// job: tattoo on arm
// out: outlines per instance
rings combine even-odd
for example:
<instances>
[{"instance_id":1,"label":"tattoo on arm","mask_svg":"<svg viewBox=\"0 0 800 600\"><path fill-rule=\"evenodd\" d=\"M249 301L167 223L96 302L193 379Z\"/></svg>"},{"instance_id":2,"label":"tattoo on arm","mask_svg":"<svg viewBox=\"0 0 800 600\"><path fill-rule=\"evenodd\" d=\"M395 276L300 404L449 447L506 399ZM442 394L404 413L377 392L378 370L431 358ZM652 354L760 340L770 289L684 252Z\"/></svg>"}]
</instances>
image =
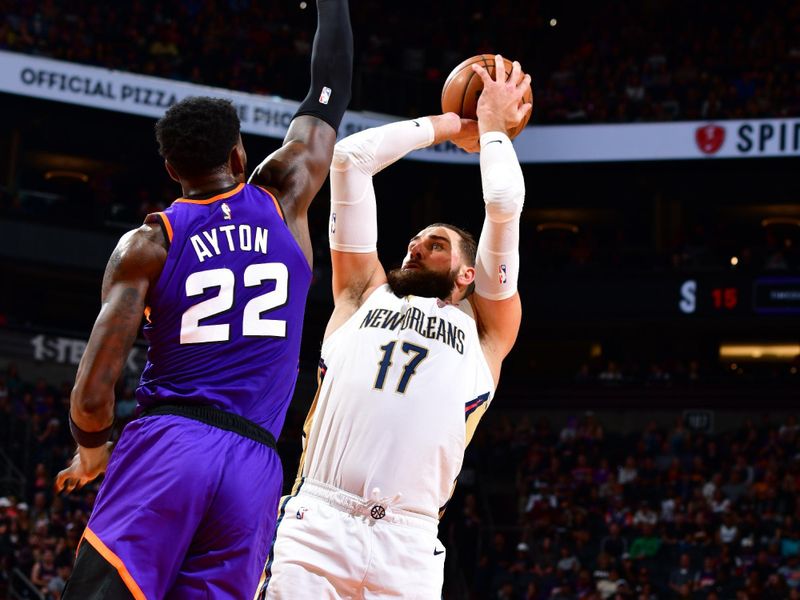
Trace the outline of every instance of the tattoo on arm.
<instances>
[{"instance_id":1,"label":"tattoo on arm","mask_svg":"<svg viewBox=\"0 0 800 600\"><path fill-rule=\"evenodd\" d=\"M160 274L166 257L166 249L152 236L150 231L141 229L123 236L109 260L103 279L101 296L102 306L79 366L72 398L73 415L78 425L90 431L107 425L109 415L113 415L114 387L127 359L128 354L138 335L147 293Z\"/></svg>"}]
</instances>

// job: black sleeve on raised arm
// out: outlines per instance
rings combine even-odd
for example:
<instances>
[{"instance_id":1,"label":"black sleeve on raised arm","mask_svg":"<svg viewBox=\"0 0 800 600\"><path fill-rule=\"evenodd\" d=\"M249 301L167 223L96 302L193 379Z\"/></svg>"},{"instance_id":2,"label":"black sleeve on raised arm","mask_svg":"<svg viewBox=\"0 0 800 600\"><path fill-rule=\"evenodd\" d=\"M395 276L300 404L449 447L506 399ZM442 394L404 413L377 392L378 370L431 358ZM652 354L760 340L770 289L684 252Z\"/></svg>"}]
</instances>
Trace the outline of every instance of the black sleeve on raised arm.
<instances>
[{"instance_id":1,"label":"black sleeve on raised arm","mask_svg":"<svg viewBox=\"0 0 800 600\"><path fill-rule=\"evenodd\" d=\"M311 82L308 94L294 116L309 115L320 118L337 130L351 98L351 90L353 55L353 39L349 13L348 0L317 0L318 25L313 44L311 64Z\"/></svg>"}]
</instances>

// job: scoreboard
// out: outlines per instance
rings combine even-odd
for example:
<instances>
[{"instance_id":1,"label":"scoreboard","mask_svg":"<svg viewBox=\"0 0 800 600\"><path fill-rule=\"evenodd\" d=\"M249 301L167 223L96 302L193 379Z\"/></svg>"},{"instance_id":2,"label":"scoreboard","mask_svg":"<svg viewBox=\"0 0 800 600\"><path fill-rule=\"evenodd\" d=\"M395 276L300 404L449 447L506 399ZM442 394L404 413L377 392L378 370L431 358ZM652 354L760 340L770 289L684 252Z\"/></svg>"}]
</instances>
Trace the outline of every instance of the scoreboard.
<instances>
[{"instance_id":1,"label":"scoreboard","mask_svg":"<svg viewBox=\"0 0 800 600\"><path fill-rule=\"evenodd\" d=\"M648 273L628 274L611 272L605 275L591 274L568 274L534 275L520 280L523 304L531 318L565 317L573 319L632 318L676 318L687 320L694 318L747 318L780 318L800 315L800 275L788 275L698 272L681 275L673 273Z\"/></svg>"},{"instance_id":2,"label":"scoreboard","mask_svg":"<svg viewBox=\"0 0 800 600\"><path fill-rule=\"evenodd\" d=\"M800 314L800 277L778 276L762 276L751 278L694 278L685 280L680 286L678 308L685 315L700 314L704 315L713 314L794 315Z\"/></svg>"}]
</instances>

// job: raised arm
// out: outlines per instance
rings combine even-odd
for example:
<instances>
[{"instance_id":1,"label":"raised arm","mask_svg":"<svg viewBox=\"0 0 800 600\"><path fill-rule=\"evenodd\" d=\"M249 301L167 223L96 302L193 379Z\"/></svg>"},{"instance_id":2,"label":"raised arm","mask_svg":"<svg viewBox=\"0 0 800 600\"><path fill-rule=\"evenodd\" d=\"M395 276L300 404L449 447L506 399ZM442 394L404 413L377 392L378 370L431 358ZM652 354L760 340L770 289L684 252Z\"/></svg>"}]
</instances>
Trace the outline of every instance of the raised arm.
<instances>
[{"instance_id":1,"label":"raised arm","mask_svg":"<svg viewBox=\"0 0 800 600\"><path fill-rule=\"evenodd\" d=\"M107 444L114 418L114 388L139 330L148 292L157 281L166 259L166 249L163 235L157 226L147 224L122 236L108 263L103 280L101 296L101 308L77 370L76 381L70 397L70 427L74 438L78 445L78 453L71 466L58 474L55 488L71 490L92 480L105 470L109 449Z\"/></svg>"},{"instance_id":2,"label":"raised arm","mask_svg":"<svg viewBox=\"0 0 800 600\"><path fill-rule=\"evenodd\" d=\"M313 44L311 63L311 82L308 94L301 104L290 125L282 147L266 158L254 171L249 182L264 186L274 191L281 204L290 227L309 258L311 250L307 227L307 209L325 180L331 161L338 128L351 96L353 41L347 0L317 0L318 25Z\"/></svg>"},{"instance_id":3,"label":"raised arm","mask_svg":"<svg viewBox=\"0 0 800 600\"><path fill-rule=\"evenodd\" d=\"M522 73L519 63L515 62L510 78L505 81L502 57L496 58L496 80L491 79L484 68L475 69L485 83L477 109L480 138L480 164L486 214L478 245L474 294L471 299L476 313L484 350L497 382L502 361L514 345L521 322L521 302L517 287L519 268L519 227L525 192L523 175L515 152L507 133L513 127L532 109L531 104L523 104L523 95L530 83L530 77Z\"/></svg>"},{"instance_id":4,"label":"raised arm","mask_svg":"<svg viewBox=\"0 0 800 600\"><path fill-rule=\"evenodd\" d=\"M333 272L333 290L335 310L326 334L330 333L356 310L373 289L386 282L386 275L377 255L377 210L372 178L377 173L412 151L446 140L458 141L469 136L476 137L478 131L472 131L468 124L453 113L393 123L359 132L348 137L336 144L331 169L331 208L329 234Z\"/></svg>"}]
</instances>

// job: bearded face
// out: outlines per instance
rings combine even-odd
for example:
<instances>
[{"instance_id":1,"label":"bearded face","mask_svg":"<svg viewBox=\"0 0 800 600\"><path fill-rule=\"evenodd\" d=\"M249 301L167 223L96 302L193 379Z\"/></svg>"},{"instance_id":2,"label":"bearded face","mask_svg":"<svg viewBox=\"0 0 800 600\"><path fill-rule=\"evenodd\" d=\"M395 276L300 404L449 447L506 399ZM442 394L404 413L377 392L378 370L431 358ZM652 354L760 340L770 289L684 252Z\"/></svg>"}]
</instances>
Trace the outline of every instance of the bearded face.
<instances>
[{"instance_id":1,"label":"bearded face","mask_svg":"<svg viewBox=\"0 0 800 600\"><path fill-rule=\"evenodd\" d=\"M459 271L451 271L437 272L422 268L408 269L397 268L387 272L387 280L391 290L396 296L401 297L412 295L423 297L438 298L444 300L452 293Z\"/></svg>"}]
</instances>

